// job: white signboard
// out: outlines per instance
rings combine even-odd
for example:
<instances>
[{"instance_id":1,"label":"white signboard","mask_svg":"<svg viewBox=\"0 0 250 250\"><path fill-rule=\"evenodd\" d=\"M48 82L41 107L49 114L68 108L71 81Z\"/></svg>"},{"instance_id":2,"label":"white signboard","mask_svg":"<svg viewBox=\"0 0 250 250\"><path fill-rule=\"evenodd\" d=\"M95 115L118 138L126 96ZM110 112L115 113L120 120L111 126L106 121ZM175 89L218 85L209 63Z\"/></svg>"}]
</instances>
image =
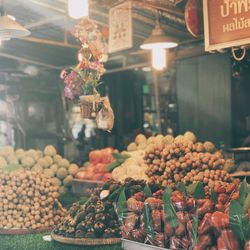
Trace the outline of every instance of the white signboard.
<instances>
[{"instance_id":1,"label":"white signboard","mask_svg":"<svg viewBox=\"0 0 250 250\"><path fill-rule=\"evenodd\" d=\"M109 53L111 53L131 48L133 45L133 41L132 20L132 3L130 2L126 2L122 4L120 4L110 9L109 14L109 28L110 26L109 35Z\"/></svg>"}]
</instances>

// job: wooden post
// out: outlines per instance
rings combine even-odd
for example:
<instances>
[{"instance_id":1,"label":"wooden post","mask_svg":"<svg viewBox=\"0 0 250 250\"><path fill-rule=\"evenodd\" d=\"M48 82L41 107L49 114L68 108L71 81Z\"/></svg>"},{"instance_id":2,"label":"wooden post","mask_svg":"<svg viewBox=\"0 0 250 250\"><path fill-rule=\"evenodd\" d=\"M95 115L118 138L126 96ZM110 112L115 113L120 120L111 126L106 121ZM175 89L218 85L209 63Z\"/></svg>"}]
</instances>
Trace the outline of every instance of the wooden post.
<instances>
[{"instance_id":1,"label":"wooden post","mask_svg":"<svg viewBox=\"0 0 250 250\"><path fill-rule=\"evenodd\" d=\"M158 74L156 70L153 70L153 79L154 89L155 103L157 119L158 131L161 134L162 133L161 118L160 101L159 86L159 78Z\"/></svg>"}]
</instances>

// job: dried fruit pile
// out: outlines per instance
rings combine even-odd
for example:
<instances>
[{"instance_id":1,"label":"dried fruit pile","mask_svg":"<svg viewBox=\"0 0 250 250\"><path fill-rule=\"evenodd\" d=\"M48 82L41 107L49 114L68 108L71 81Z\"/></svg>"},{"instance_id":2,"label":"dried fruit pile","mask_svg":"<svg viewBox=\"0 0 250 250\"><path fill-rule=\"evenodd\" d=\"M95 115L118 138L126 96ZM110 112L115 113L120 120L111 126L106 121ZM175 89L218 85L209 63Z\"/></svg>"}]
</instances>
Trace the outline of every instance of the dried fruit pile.
<instances>
[{"instance_id":1,"label":"dried fruit pile","mask_svg":"<svg viewBox=\"0 0 250 250\"><path fill-rule=\"evenodd\" d=\"M118 218L123 224L121 228L122 232L122 237L131 240L144 243L146 242L156 246L163 247L170 249L189 249L202 250L207 249L211 250L218 249L220 250L225 249L231 250L242 249L248 245L250 225L249 203L245 208L248 192L245 188L245 195L239 194L239 185L236 183L225 183L211 191L208 186L204 189L197 185L194 195L187 194L187 190L180 191L178 190L173 191L168 188L164 191L160 190L150 195L140 192L135 194L127 200L127 205L124 211L123 216ZM244 202L240 201L244 195ZM241 204L244 204L245 210ZM238 211L234 210L239 207Z\"/></svg>"},{"instance_id":2,"label":"dried fruit pile","mask_svg":"<svg viewBox=\"0 0 250 250\"><path fill-rule=\"evenodd\" d=\"M174 139L169 140L169 144L153 144L147 148L144 160L148 167L147 174L150 178L150 181L161 185L174 187L176 183L181 181L186 184L194 183L201 181L207 184L211 187L220 183L231 181L228 173L224 169L230 160L225 159L220 151L215 151L214 145L210 142L201 143L196 141L196 137L191 132L187 132L184 136L179 136Z\"/></svg>"},{"instance_id":3,"label":"dried fruit pile","mask_svg":"<svg viewBox=\"0 0 250 250\"><path fill-rule=\"evenodd\" d=\"M58 186L54 184L52 179L42 174L38 175L34 172L27 170L18 170L11 172L0 170L0 229L38 229L51 227L60 222L60 218L65 212L58 200Z\"/></svg>"},{"instance_id":4,"label":"dried fruit pile","mask_svg":"<svg viewBox=\"0 0 250 250\"><path fill-rule=\"evenodd\" d=\"M77 203L72 206L69 210L67 215L61 223L57 227L54 231L55 234L60 235L65 237L76 238L107 238L120 237L120 232L117 215L111 202L107 200L103 201L99 198L99 193L94 193L86 203L82 205Z\"/></svg>"}]
</instances>

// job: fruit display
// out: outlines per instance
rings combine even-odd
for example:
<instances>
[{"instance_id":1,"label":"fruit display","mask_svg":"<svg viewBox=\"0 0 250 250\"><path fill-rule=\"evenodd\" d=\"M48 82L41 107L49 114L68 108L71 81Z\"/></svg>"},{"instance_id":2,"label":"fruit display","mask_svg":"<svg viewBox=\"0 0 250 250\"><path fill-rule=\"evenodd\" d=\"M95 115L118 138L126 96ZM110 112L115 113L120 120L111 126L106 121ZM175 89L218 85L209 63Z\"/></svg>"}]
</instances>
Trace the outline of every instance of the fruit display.
<instances>
[{"instance_id":1,"label":"fruit display","mask_svg":"<svg viewBox=\"0 0 250 250\"><path fill-rule=\"evenodd\" d=\"M52 227L60 222L61 216L63 216L65 212L58 200L59 192L58 194L59 187L54 183L52 179L43 174L36 175L38 174L33 171L20 169L9 172L4 168L0 170L0 229L38 229Z\"/></svg>"},{"instance_id":2,"label":"fruit display","mask_svg":"<svg viewBox=\"0 0 250 250\"><path fill-rule=\"evenodd\" d=\"M114 161L114 158L112 154L113 154L115 150L111 148L104 148L106 149L90 151L89 156L89 161L75 176L75 178L82 180L101 181L105 182L105 181L111 177L111 173L110 173L106 170L106 166Z\"/></svg>"},{"instance_id":3,"label":"fruit display","mask_svg":"<svg viewBox=\"0 0 250 250\"><path fill-rule=\"evenodd\" d=\"M130 152L140 150L145 150L150 148L152 144L153 145L159 145L164 144L168 145L172 143L174 140L174 139L171 135L167 135L165 136L161 134L160 134L156 136L151 136L148 138L146 138L143 134L139 134L135 137L135 141L129 144L127 148L127 151ZM187 134L185 138L187 139L196 140L196 139L192 133L192 135L188 134Z\"/></svg>"},{"instance_id":4,"label":"fruit display","mask_svg":"<svg viewBox=\"0 0 250 250\"><path fill-rule=\"evenodd\" d=\"M123 183L117 182L111 179L103 184L102 188L93 189L90 197L84 204L76 203L71 207L62 222L58 225L54 231L54 234L72 238L105 238L120 237L120 230L117 213L115 205L116 201L117 202L122 191L124 191L125 199L129 199L133 195L138 192L142 192L146 184L144 180L134 180L131 178L127 178ZM154 186L152 190L158 190Z\"/></svg>"},{"instance_id":5,"label":"fruit display","mask_svg":"<svg viewBox=\"0 0 250 250\"><path fill-rule=\"evenodd\" d=\"M21 165L25 169L30 169L30 170L45 174L47 176L52 178L56 184L60 186L59 192L63 194L67 191L67 189L71 187L72 180L73 178L79 170L79 167L75 164L70 164L69 161L58 154L54 146L50 145L45 147L44 151L37 150L31 149L26 151L21 149L14 150L11 146L7 146L0 149L0 169L8 165L13 164Z\"/></svg>"},{"instance_id":6,"label":"fruit display","mask_svg":"<svg viewBox=\"0 0 250 250\"><path fill-rule=\"evenodd\" d=\"M100 197L103 199L107 198L109 201L114 202L118 200L121 191L123 190L125 195L126 199L130 198L133 195L138 192L142 192L144 189L146 184L145 180L136 180L131 178L127 178L122 182L118 182L112 179L111 179L104 183L101 189ZM158 190L158 186L154 185L152 187L153 190Z\"/></svg>"},{"instance_id":7,"label":"fruit display","mask_svg":"<svg viewBox=\"0 0 250 250\"><path fill-rule=\"evenodd\" d=\"M214 145L210 142L201 143L196 141L195 134L188 132L183 135L180 135L175 138L170 139L170 135L169 138L168 143L152 144L148 147L147 147L144 159L148 167L146 174L150 177L150 181L165 186L173 186L180 181L186 184L194 183L201 181L212 187L217 183L230 181L230 177L227 171L224 170L231 160L226 160L220 151L215 151Z\"/></svg>"},{"instance_id":8,"label":"fruit display","mask_svg":"<svg viewBox=\"0 0 250 250\"><path fill-rule=\"evenodd\" d=\"M146 174L147 166L144 162L144 156L145 152L142 150L139 150L131 152L126 152L124 153L130 157L124 161L126 162L123 163L112 171L112 178L117 181L120 182L124 182L126 178L131 178L137 180L143 180L148 181L149 179L147 175Z\"/></svg>"},{"instance_id":9,"label":"fruit display","mask_svg":"<svg viewBox=\"0 0 250 250\"><path fill-rule=\"evenodd\" d=\"M241 184L240 193L238 182L233 183L224 183L211 190L207 185L204 189L202 185L197 186L194 193L188 193L186 188L182 188L182 191L177 190L172 190L169 187L164 190L159 190L150 195L149 193L141 192L136 193L127 200L125 211L120 218L122 237L133 241L149 244L173 250L178 249L211 250L216 249L220 250L225 249L231 250L240 249L248 249L250 226L249 204L246 197L249 196L249 190L242 191L247 184Z\"/></svg>"},{"instance_id":10,"label":"fruit display","mask_svg":"<svg viewBox=\"0 0 250 250\"><path fill-rule=\"evenodd\" d=\"M58 225L54 231L54 234L59 235L66 237L73 238L90 238L94 239L97 238L115 238L120 237L120 232L117 215L111 202L107 200L100 200L99 192L95 191L86 203L82 205L83 204L76 203L72 205L63 221Z\"/></svg>"}]
</instances>

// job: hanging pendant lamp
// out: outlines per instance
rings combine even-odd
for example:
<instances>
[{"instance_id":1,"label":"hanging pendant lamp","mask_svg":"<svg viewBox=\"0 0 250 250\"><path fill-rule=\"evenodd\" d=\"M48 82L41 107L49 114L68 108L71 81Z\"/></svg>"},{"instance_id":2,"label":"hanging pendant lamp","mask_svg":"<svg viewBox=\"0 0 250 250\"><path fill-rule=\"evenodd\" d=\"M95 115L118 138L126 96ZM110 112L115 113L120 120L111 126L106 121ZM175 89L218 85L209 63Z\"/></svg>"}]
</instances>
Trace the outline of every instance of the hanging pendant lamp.
<instances>
[{"instance_id":1,"label":"hanging pendant lamp","mask_svg":"<svg viewBox=\"0 0 250 250\"><path fill-rule=\"evenodd\" d=\"M156 24L155 28L152 31L152 33L150 37L146 39L140 47L142 49L147 50L151 50L152 52L152 67L157 70L162 70L167 67L167 62L166 49L174 48L174 47L178 46L178 43L172 38L167 36L160 26L159 17L157 17Z\"/></svg>"},{"instance_id":2,"label":"hanging pendant lamp","mask_svg":"<svg viewBox=\"0 0 250 250\"><path fill-rule=\"evenodd\" d=\"M160 25L159 18L157 18L155 27L152 31L152 33L150 37L146 39L140 47L142 49L147 50L151 50L155 48L159 48L166 49L173 48L178 46L178 43L172 38L166 35Z\"/></svg>"},{"instance_id":3,"label":"hanging pendant lamp","mask_svg":"<svg viewBox=\"0 0 250 250\"><path fill-rule=\"evenodd\" d=\"M27 36L31 34L31 32L18 23L7 16L0 16L0 40L7 40L13 38L17 38Z\"/></svg>"},{"instance_id":4,"label":"hanging pendant lamp","mask_svg":"<svg viewBox=\"0 0 250 250\"><path fill-rule=\"evenodd\" d=\"M22 25L15 21L15 19L7 15L5 15L4 6L3 0L1 1L0 12L1 13L0 20L0 40L8 40L12 38L18 38L30 35L32 33L24 27Z\"/></svg>"}]
</instances>

